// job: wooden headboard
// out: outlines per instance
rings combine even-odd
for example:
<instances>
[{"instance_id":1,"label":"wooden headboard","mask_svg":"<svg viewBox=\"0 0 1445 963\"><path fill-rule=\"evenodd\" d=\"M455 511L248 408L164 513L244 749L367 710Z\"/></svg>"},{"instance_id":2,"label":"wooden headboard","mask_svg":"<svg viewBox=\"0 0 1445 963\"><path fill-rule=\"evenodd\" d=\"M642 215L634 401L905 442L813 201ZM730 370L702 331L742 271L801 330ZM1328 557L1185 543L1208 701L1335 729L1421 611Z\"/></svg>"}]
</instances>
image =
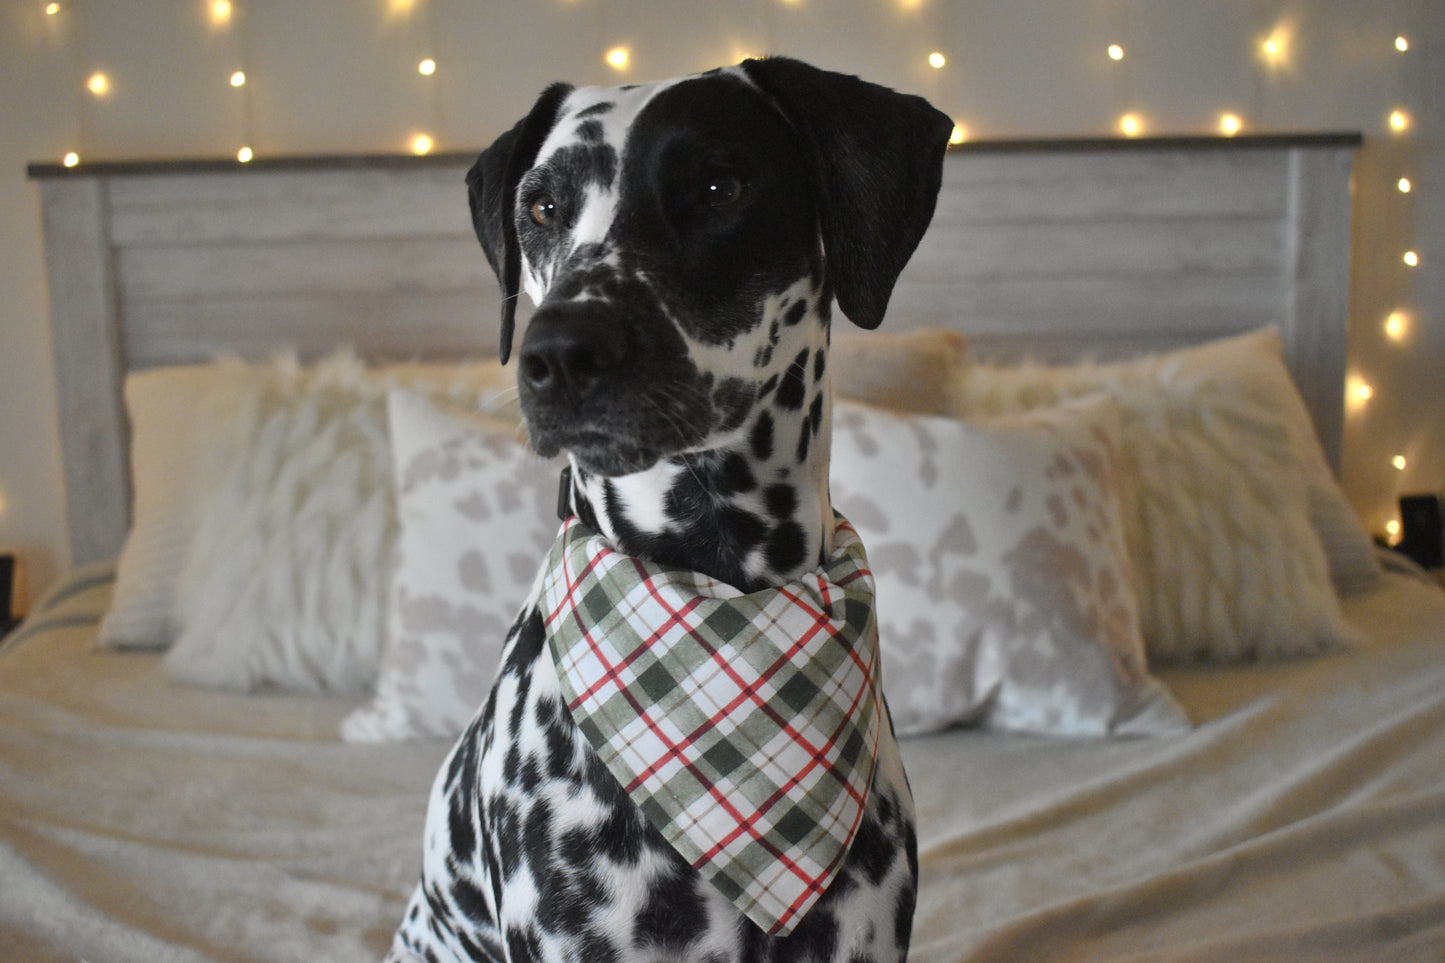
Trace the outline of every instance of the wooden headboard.
<instances>
[{"instance_id":1,"label":"wooden headboard","mask_svg":"<svg viewBox=\"0 0 1445 963\"><path fill-rule=\"evenodd\" d=\"M72 554L76 563L114 556L124 540L130 506L122 382L127 371L210 359L223 352L258 359L288 346L307 358L347 343L372 360L493 355L496 350L499 294L471 231L462 178L472 154L426 156L348 156L260 160L31 165L29 175L40 183ZM1358 134L1276 137L980 142L951 150L935 221L895 292L887 322L890 327L951 326L967 333L973 355L1067 360L1085 355L1104 358L1188 344L1269 324L1282 328L1289 362L1331 461L1337 465L1342 428L1350 224L1350 172Z\"/></svg>"}]
</instances>

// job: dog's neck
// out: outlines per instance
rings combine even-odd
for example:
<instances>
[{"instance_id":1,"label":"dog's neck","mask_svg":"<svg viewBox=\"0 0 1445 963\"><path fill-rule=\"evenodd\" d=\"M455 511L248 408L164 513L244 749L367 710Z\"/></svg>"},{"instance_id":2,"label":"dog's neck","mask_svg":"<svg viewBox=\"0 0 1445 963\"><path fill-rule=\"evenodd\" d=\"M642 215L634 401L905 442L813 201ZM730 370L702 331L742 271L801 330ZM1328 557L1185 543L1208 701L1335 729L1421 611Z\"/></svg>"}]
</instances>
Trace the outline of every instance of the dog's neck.
<instances>
[{"instance_id":1,"label":"dog's neck","mask_svg":"<svg viewBox=\"0 0 1445 963\"><path fill-rule=\"evenodd\" d=\"M620 477L593 476L573 464L573 509L624 553L709 575L745 591L781 584L817 568L832 550L833 518L828 481L831 432L830 376L826 364L829 335L827 297L813 301L801 320L764 319L757 361L757 396L742 423L713 448L666 458L647 470Z\"/></svg>"}]
</instances>

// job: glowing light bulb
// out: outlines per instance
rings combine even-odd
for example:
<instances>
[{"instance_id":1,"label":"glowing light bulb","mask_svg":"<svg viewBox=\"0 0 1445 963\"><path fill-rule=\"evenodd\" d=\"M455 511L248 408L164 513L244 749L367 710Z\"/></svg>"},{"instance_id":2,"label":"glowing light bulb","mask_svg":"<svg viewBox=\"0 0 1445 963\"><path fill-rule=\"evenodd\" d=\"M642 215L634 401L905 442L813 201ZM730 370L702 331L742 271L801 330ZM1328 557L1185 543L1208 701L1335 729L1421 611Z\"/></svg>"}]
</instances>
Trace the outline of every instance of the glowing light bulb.
<instances>
[{"instance_id":1,"label":"glowing light bulb","mask_svg":"<svg viewBox=\"0 0 1445 963\"><path fill-rule=\"evenodd\" d=\"M234 87L241 87L245 85L246 81L246 74L242 71L235 71L230 78L230 85Z\"/></svg>"},{"instance_id":2,"label":"glowing light bulb","mask_svg":"<svg viewBox=\"0 0 1445 963\"><path fill-rule=\"evenodd\" d=\"M1407 459L1402 455L1395 455L1391 462L1394 468L1398 470L1404 470L1407 466Z\"/></svg>"},{"instance_id":3,"label":"glowing light bulb","mask_svg":"<svg viewBox=\"0 0 1445 963\"><path fill-rule=\"evenodd\" d=\"M610 66L619 71L625 69L628 65L630 61L630 51L625 47L619 46L608 51L605 56L605 60Z\"/></svg>"},{"instance_id":4,"label":"glowing light bulb","mask_svg":"<svg viewBox=\"0 0 1445 963\"><path fill-rule=\"evenodd\" d=\"M430 76L434 74L436 70L436 63L434 59L428 58L421 61L418 66L418 71L421 75Z\"/></svg>"},{"instance_id":5,"label":"glowing light bulb","mask_svg":"<svg viewBox=\"0 0 1445 963\"><path fill-rule=\"evenodd\" d=\"M1398 180L1397 185L1398 190L1402 193L1410 193L1412 189L1412 183L1408 178L1403 177Z\"/></svg>"},{"instance_id":6,"label":"glowing light bulb","mask_svg":"<svg viewBox=\"0 0 1445 963\"><path fill-rule=\"evenodd\" d=\"M232 17L233 11L231 0L213 0L210 4L210 16L213 24L219 26L229 23Z\"/></svg>"},{"instance_id":7,"label":"glowing light bulb","mask_svg":"<svg viewBox=\"0 0 1445 963\"><path fill-rule=\"evenodd\" d=\"M1408 266L1413 267L1418 267L1420 259L1416 251L1411 250L1405 252L1402 257L1403 262Z\"/></svg>"},{"instance_id":8,"label":"glowing light bulb","mask_svg":"<svg viewBox=\"0 0 1445 963\"><path fill-rule=\"evenodd\" d=\"M929 55L928 60L930 66L936 69L940 69L946 65L946 58L941 52L934 52Z\"/></svg>"},{"instance_id":9,"label":"glowing light bulb","mask_svg":"<svg viewBox=\"0 0 1445 963\"><path fill-rule=\"evenodd\" d=\"M1402 132L1406 130L1410 127L1411 121L1410 115L1403 110L1398 109L1391 112L1388 119L1388 123L1391 129L1397 132Z\"/></svg>"},{"instance_id":10,"label":"glowing light bulb","mask_svg":"<svg viewBox=\"0 0 1445 963\"><path fill-rule=\"evenodd\" d=\"M1140 136L1144 128L1143 122L1139 115L1133 113L1129 113L1122 116L1119 121L1119 129L1124 136L1132 138Z\"/></svg>"},{"instance_id":11,"label":"glowing light bulb","mask_svg":"<svg viewBox=\"0 0 1445 963\"><path fill-rule=\"evenodd\" d=\"M59 13L61 8L59 3L51 2L45 8L45 13L49 16L53 16Z\"/></svg>"},{"instance_id":12,"label":"glowing light bulb","mask_svg":"<svg viewBox=\"0 0 1445 963\"><path fill-rule=\"evenodd\" d=\"M418 133L411 139L411 149L414 154L419 155L424 155L430 153L434 146L433 139L428 135L424 133Z\"/></svg>"},{"instance_id":13,"label":"glowing light bulb","mask_svg":"<svg viewBox=\"0 0 1445 963\"><path fill-rule=\"evenodd\" d=\"M90 76L87 82L87 87L95 96L102 96L108 93L110 89L110 81L107 75L102 72L96 72Z\"/></svg>"},{"instance_id":14,"label":"glowing light bulb","mask_svg":"<svg viewBox=\"0 0 1445 963\"><path fill-rule=\"evenodd\" d=\"M1374 388L1362 378L1357 375L1352 375L1348 377L1346 399L1350 410L1357 410L1363 407L1374 395Z\"/></svg>"},{"instance_id":15,"label":"glowing light bulb","mask_svg":"<svg viewBox=\"0 0 1445 963\"><path fill-rule=\"evenodd\" d=\"M1401 532L1401 524L1399 520L1395 519L1391 519L1385 524L1386 531L1392 540L1398 537Z\"/></svg>"},{"instance_id":16,"label":"glowing light bulb","mask_svg":"<svg viewBox=\"0 0 1445 963\"><path fill-rule=\"evenodd\" d=\"M1243 127L1243 121L1239 116L1232 113L1224 113L1220 115L1219 124L1220 131L1224 136L1231 137L1237 135Z\"/></svg>"},{"instance_id":17,"label":"glowing light bulb","mask_svg":"<svg viewBox=\"0 0 1445 963\"><path fill-rule=\"evenodd\" d=\"M1121 45L1113 44L1107 48L1107 53L1110 59L1115 61L1119 61L1123 60L1125 55L1124 49Z\"/></svg>"},{"instance_id":18,"label":"glowing light bulb","mask_svg":"<svg viewBox=\"0 0 1445 963\"><path fill-rule=\"evenodd\" d=\"M248 146L242 146L238 151L236 156L238 161L243 164L248 163L253 159L253 150Z\"/></svg>"},{"instance_id":19,"label":"glowing light bulb","mask_svg":"<svg viewBox=\"0 0 1445 963\"><path fill-rule=\"evenodd\" d=\"M961 125L955 124L950 135L949 143L955 145L960 144L967 140L968 134L966 127Z\"/></svg>"},{"instance_id":20,"label":"glowing light bulb","mask_svg":"<svg viewBox=\"0 0 1445 963\"><path fill-rule=\"evenodd\" d=\"M79 155L75 152L72 151L65 154L62 160L63 165L68 168L77 166L80 161Z\"/></svg>"},{"instance_id":21,"label":"glowing light bulb","mask_svg":"<svg viewBox=\"0 0 1445 963\"><path fill-rule=\"evenodd\" d=\"M1261 42L1260 53L1267 64L1274 66L1281 66L1289 60L1290 38L1290 28L1285 25L1279 25Z\"/></svg>"},{"instance_id":22,"label":"glowing light bulb","mask_svg":"<svg viewBox=\"0 0 1445 963\"><path fill-rule=\"evenodd\" d=\"M1402 341L1408 333L1409 323L1407 315L1399 311L1391 313L1387 318L1384 325L1385 334L1393 341Z\"/></svg>"},{"instance_id":23,"label":"glowing light bulb","mask_svg":"<svg viewBox=\"0 0 1445 963\"><path fill-rule=\"evenodd\" d=\"M1409 50L1409 41L1405 36L1401 35L1395 38L1394 42L1394 46L1396 50L1402 53Z\"/></svg>"}]
</instances>

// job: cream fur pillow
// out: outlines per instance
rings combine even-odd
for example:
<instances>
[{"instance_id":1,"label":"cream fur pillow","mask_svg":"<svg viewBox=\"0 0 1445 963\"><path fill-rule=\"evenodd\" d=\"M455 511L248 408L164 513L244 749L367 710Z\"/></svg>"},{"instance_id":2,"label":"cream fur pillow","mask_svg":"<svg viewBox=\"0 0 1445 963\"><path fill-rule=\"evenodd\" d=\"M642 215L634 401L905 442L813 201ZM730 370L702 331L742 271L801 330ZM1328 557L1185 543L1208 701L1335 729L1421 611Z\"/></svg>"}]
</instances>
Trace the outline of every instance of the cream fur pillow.
<instances>
[{"instance_id":1,"label":"cream fur pillow","mask_svg":"<svg viewBox=\"0 0 1445 963\"><path fill-rule=\"evenodd\" d=\"M1228 660L1288 657L1341 647L1353 638L1339 607L1320 530L1328 529L1341 571L1377 572L1368 541L1330 475L1304 407L1284 365L1280 335L1272 329L1131 362L1104 365L992 367L977 365L964 369L955 393L957 417L1027 410L1102 391L1117 399L1122 414L1125 530L1138 578L1141 623L1150 657L1163 661Z\"/></svg>"},{"instance_id":2,"label":"cream fur pillow","mask_svg":"<svg viewBox=\"0 0 1445 963\"><path fill-rule=\"evenodd\" d=\"M353 359L334 359L309 370L286 361L263 373L237 364L223 371L199 418L214 429L198 468L204 491L195 532L177 579L176 614L181 631L163 663L171 676L185 682L244 691L270 685L307 690L359 691L374 680L384 636L385 597L395 536L383 391Z\"/></svg>"},{"instance_id":3,"label":"cream fur pillow","mask_svg":"<svg viewBox=\"0 0 1445 963\"><path fill-rule=\"evenodd\" d=\"M835 334L828 360L834 392L839 397L905 411L936 414L948 414L954 402L951 393L955 387L957 370L967 359L966 341L961 333L949 329L923 328L899 333L881 332L841 332Z\"/></svg>"}]
</instances>

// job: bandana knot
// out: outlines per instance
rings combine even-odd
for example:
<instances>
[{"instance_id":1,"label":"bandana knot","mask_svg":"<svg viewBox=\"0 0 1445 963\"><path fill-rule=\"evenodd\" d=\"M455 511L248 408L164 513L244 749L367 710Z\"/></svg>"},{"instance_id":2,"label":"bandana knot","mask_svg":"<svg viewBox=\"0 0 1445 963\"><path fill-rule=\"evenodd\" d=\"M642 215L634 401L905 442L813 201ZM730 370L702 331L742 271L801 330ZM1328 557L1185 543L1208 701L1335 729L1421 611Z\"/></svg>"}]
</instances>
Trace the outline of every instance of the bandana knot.
<instances>
[{"instance_id":1,"label":"bandana knot","mask_svg":"<svg viewBox=\"0 0 1445 963\"><path fill-rule=\"evenodd\" d=\"M873 579L861 541L850 524L838 515L832 555L818 571L783 585L748 594L700 573L658 565L610 550L605 538L574 517L564 524L552 550L541 596L548 640L568 707L586 739L652 825L750 919L770 934L786 935L821 896L840 870L860 824L874 771L883 724Z\"/></svg>"}]
</instances>

